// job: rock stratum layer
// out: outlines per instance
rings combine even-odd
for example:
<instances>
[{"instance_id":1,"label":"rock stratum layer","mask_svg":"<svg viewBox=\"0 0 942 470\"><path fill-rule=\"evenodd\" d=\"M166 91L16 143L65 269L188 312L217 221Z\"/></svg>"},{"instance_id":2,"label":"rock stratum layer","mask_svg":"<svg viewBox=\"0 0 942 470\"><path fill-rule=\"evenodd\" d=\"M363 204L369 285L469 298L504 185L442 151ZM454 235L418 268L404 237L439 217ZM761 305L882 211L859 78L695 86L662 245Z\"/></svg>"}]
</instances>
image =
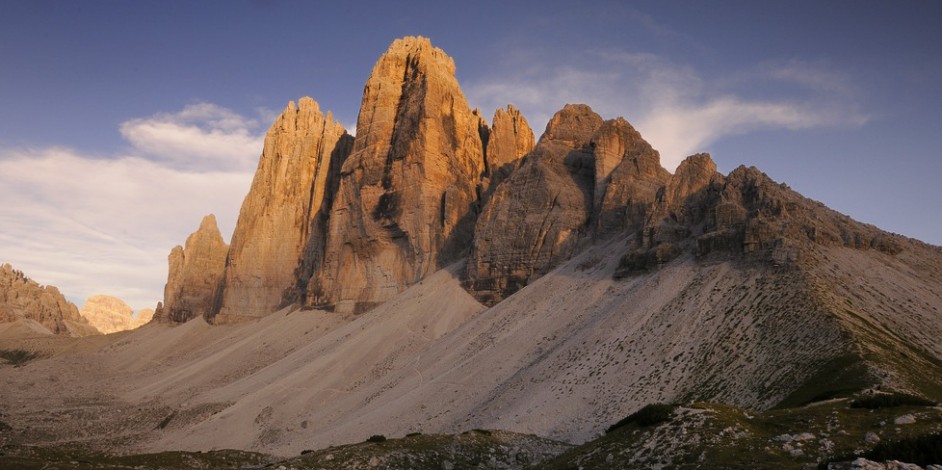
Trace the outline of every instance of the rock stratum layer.
<instances>
[{"instance_id":1,"label":"rock stratum layer","mask_svg":"<svg viewBox=\"0 0 942 470\"><path fill-rule=\"evenodd\" d=\"M9 323L21 321L37 323L53 334L69 336L86 336L100 333L80 314L75 305L67 301L55 286L43 286L28 278L23 272L16 270L9 264L3 264L0 268L0 323Z\"/></svg>"}]
</instances>

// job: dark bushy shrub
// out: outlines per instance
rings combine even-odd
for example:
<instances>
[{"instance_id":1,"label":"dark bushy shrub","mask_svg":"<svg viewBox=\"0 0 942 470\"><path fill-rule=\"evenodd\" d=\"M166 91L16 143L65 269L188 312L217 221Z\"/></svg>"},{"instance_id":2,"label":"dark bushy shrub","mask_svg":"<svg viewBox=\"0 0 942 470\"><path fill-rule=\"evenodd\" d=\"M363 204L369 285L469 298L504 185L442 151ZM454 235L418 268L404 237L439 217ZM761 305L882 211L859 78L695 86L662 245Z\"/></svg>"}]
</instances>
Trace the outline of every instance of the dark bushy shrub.
<instances>
[{"instance_id":1,"label":"dark bushy shrub","mask_svg":"<svg viewBox=\"0 0 942 470\"><path fill-rule=\"evenodd\" d=\"M606 434L629 424L634 423L642 427L650 426L662 423L670 420L674 411L677 406L669 404L650 404L633 413L609 427L606 431Z\"/></svg>"},{"instance_id":2,"label":"dark bushy shrub","mask_svg":"<svg viewBox=\"0 0 942 470\"><path fill-rule=\"evenodd\" d=\"M376 443L384 442L388 439L383 435L371 435L367 440L367 442L371 442Z\"/></svg>"},{"instance_id":3,"label":"dark bushy shrub","mask_svg":"<svg viewBox=\"0 0 942 470\"><path fill-rule=\"evenodd\" d=\"M891 394L877 394L872 396L855 399L851 404L851 408L876 409L903 406L935 406L934 402L917 396L899 393Z\"/></svg>"},{"instance_id":4,"label":"dark bushy shrub","mask_svg":"<svg viewBox=\"0 0 942 470\"><path fill-rule=\"evenodd\" d=\"M942 464L942 431L917 437L898 440L881 442L863 456L868 459L881 462L891 460L896 460L923 466L931 464Z\"/></svg>"}]
</instances>

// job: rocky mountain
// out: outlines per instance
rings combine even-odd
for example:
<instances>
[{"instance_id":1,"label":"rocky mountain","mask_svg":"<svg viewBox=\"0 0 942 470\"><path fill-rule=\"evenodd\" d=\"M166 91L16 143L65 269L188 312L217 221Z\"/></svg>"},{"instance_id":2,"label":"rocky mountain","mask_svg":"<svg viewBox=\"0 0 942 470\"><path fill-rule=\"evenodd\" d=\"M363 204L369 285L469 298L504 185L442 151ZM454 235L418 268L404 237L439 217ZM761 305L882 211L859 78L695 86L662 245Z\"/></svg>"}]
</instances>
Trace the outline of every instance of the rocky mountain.
<instances>
[{"instance_id":1,"label":"rocky mountain","mask_svg":"<svg viewBox=\"0 0 942 470\"><path fill-rule=\"evenodd\" d=\"M505 110L500 108L496 110L492 119L492 126L486 140L485 158L487 167L487 172L482 184L485 200L481 203L486 203L487 196L497 188L499 184L518 168L522 162L522 158L534 148L534 136L529 124L520 111L511 105L507 105Z\"/></svg>"},{"instance_id":2,"label":"rocky mountain","mask_svg":"<svg viewBox=\"0 0 942 470\"><path fill-rule=\"evenodd\" d=\"M158 305L153 317L159 321L184 322L200 316L209 318L217 312L224 277L228 247L219 232L214 215L207 215L202 219L199 229L188 237L184 247L178 246L174 247L169 256L169 268L168 281L165 287L164 301Z\"/></svg>"},{"instance_id":3,"label":"rocky mountain","mask_svg":"<svg viewBox=\"0 0 942 470\"><path fill-rule=\"evenodd\" d=\"M135 317L132 308L123 301L115 297L104 295L96 295L88 298L80 310L80 314L101 333L106 334L123 331L140 327L150 321L155 311L148 309L141 310Z\"/></svg>"},{"instance_id":4,"label":"rocky mountain","mask_svg":"<svg viewBox=\"0 0 942 470\"><path fill-rule=\"evenodd\" d=\"M43 286L30 279L21 271L14 269L10 264L6 263L0 266L0 323L29 322L39 323L40 328L32 330L67 336L82 336L100 334L89 322L81 316L76 306L66 300L55 286Z\"/></svg>"},{"instance_id":5,"label":"rocky mountain","mask_svg":"<svg viewBox=\"0 0 942 470\"><path fill-rule=\"evenodd\" d=\"M163 308L158 309L158 317L182 322L195 317L197 310L216 324L255 318L294 303L343 312L364 312L438 270L466 256L481 203L522 163L522 159L533 147L533 135L525 118L512 105L495 111L492 130L477 110L471 110L456 80L454 61L424 37L409 37L395 41L376 64L366 84L354 139L309 97L290 103L268 132L257 172L244 202L226 259L222 283L214 295L206 292L179 305L176 292L181 288L180 249L174 249ZM217 261L202 276L216 278Z\"/></svg>"},{"instance_id":6,"label":"rocky mountain","mask_svg":"<svg viewBox=\"0 0 942 470\"><path fill-rule=\"evenodd\" d=\"M319 263L326 237L327 219L339 181L340 168L349 155L353 139L329 112L324 116L315 100L303 98L296 104L290 103L268 131L259 165L250 190L242 206L227 258L219 313L228 317L266 315L283 302L300 300L293 289L305 285L312 264Z\"/></svg>"},{"instance_id":7,"label":"rocky mountain","mask_svg":"<svg viewBox=\"0 0 942 470\"><path fill-rule=\"evenodd\" d=\"M323 265L317 268L308 289L308 305L336 310L362 312L392 297L411 285L460 258L471 239L478 198L478 184L486 169L482 136L488 133L484 120L469 108L456 80L454 61L425 38L405 38L394 42L377 62L365 87L358 120L353 152L340 170L340 184L331 213Z\"/></svg>"}]
</instances>

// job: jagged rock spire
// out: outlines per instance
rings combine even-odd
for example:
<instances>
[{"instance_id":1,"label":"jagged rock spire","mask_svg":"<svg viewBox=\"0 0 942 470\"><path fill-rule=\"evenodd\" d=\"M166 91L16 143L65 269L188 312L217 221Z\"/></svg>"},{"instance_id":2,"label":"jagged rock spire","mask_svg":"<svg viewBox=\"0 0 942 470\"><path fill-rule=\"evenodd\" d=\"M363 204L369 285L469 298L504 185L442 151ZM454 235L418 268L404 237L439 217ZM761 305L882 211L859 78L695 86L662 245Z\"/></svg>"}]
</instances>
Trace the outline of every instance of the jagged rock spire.
<instances>
[{"instance_id":1,"label":"jagged rock spire","mask_svg":"<svg viewBox=\"0 0 942 470\"><path fill-rule=\"evenodd\" d=\"M485 170L480 118L471 111L454 75L454 61L423 37L407 37L395 41L377 62L364 89L353 152L343 166L338 193L331 212L324 261L308 288L308 303L321 307L352 311L362 311L387 299L445 265L459 259L470 243L478 197L477 186Z\"/></svg>"},{"instance_id":2,"label":"jagged rock spire","mask_svg":"<svg viewBox=\"0 0 942 470\"><path fill-rule=\"evenodd\" d=\"M306 259L315 257L311 245L322 245L326 219L340 166L349 153L352 139L328 111L325 117L313 99L304 96L296 105L290 102L267 133L261 158L251 188L242 205L229 252L219 313L224 315L261 316L276 310L286 299L296 300L298 285L306 281L300 267Z\"/></svg>"}]
</instances>

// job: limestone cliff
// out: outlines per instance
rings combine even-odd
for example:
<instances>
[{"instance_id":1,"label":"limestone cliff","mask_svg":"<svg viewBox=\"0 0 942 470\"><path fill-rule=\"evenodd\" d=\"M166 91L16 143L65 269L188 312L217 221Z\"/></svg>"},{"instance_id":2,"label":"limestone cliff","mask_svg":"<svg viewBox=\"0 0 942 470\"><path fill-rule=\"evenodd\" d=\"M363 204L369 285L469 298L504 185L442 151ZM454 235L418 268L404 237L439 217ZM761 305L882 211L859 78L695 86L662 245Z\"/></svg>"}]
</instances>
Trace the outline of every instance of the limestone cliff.
<instances>
[{"instance_id":1,"label":"limestone cliff","mask_svg":"<svg viewBox=\"0 0 942 470\"><path fill-rule=\"evenodd\" d=\"M510 174L518 168L522 162L522 157L534 149L534 135L527 121L519 110L511 105L507 105L506 109L498 108L494 114L486 145L486 153L487 175L482 184L486 194L492 193L501 182L508 178Z\"/></svg>"},{"instance_id":2,"label":"limestone cliff","mask_svg":"<svg viewBox=\"0 0 942 470\"><path fill-rule=\"evenodd\" d=\"M349 152L351 138L329 112L324 116L313 99L305 97L296 104L290 103L269 130L265 138L264 149L250 190L243 203L231 243L219 313L226 315L259 316L270 313L286 300L297 300L296 288L299 282L299 267L308 255L313 259L323 242L326 216L336 185L336 173Z\"/></svg>"},{"instance_id":3,"label":"limestone cliff","mask_svg":"<svg viewBox=\"0 0 942 470\"><path fill-rule=\"evenodd\" d=\"M208 215L202 219L199 229L188 237L184 247L177 246L172 249L169 258L169 273L164 295L164 302L159 305L154 317L159 321L184 322L199 316L210 317L214 312L218 302L229 247L224 241L218 229L214 215Z\"/></svg>"},{"instance_id":4,"label":"limestone cliff","mask_svg":"<svg viewBox=\"0 0 942 470\"><path fill-rule=\"evenodd\" d=\"M66 300L55 286L42 286L8 264L3 264L0 268L0 322L34 321L40 324L54 334L68 336L84 336L98 334L98 331L81 316L76 306Z\"/></svg>"},{"instance_id":5,"label":"limestone cliff","mask_svg":"<svg viewBox=\"0 0 942 470\"><path fill-rule=\"evenodd\" d=\"M593 136L603 124L602 118L585 105L568 105L552 117L535 149L505 183L498 187L477 221L468 270L471 290L485 303L492 304L525 285L531 277L537 277L572 255L585 235L592 211L592 189L594 185L594 160L590 143Z\"/></svg>"},{"instance_id":6,"label":"limestone cliff","mask_svg":"<svg viewBox=\"0 0 942 470\"><path fill-rule=\"evenodd\" d=\"M641 228L656 201L658 194L672 175L660 165L659 155L628 122L621 118L605 122L592 141L595 155L595 183L593 195L597 236L604 237L619 233L631 233Z\"/></svg>"},{"instance_id":7,"label":"limestone cliff","mask_svg":"<svg viewBox=\"0 0 942 470\"><path fill-rule=\"evenodd\" d=\"M408 37L395 41L377 62L366 84L359 114L353 152L342 166L338 191L331 212L323 262L308 287L308 304L344 311L362 311L387 299L442 267L461 258L470 242L476 214L477 187L485 167L480 117L471 111L457 83L454 61L423 37Z\"/></svg>"}]
</instances>

